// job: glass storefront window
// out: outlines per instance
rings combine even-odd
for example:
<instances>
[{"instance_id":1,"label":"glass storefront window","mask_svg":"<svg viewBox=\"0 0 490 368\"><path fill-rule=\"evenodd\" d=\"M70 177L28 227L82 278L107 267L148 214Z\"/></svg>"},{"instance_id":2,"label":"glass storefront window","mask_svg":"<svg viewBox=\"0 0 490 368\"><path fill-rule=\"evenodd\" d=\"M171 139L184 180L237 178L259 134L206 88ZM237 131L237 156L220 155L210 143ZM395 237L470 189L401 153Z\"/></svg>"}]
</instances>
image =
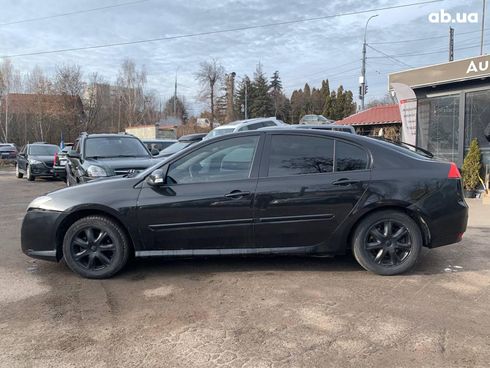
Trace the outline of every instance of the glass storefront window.
<instances>
[{"instance_id":1,"label":"glass storefront window","mask_svg":"<svg viewBox=\"0 0 490 368\"><path fill-rule=\"evenodd\" d=\"M457 161L459 144L458 140L459 124L459 94L419 99L418 104L417 143L417 145L430 151L437 158L449 161Z\"/></svg>"},{"instance_id":2,"label":"glass storefront window","mask_svg":"<svg viewBox=\"0 0 490 368\"><path fill-rule=\"evenodd\" d=\"M484 164L490 165L490 90L484 90L480 91L468 92L465 97L465 140L464 145L465 151L465 155L473 138L477 138L482 154L482 160Z\"/></svg>"}]
</instances>

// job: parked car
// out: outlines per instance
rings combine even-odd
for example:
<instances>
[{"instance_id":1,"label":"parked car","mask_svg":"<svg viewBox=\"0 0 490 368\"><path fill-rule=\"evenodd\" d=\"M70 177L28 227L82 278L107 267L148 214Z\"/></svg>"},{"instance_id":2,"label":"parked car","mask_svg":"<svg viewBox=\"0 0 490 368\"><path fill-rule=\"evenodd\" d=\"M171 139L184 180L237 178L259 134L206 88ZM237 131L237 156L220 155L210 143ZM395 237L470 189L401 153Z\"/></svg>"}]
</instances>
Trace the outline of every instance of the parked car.
<instances>
[{"instance_id":1,"label":"parked car","mask_svg":"<svg viewBox=\"0 0 490 368\"><path fill-rule=\"evenodd\" d=\"M314 124L314 125L323 124L332 124L336 121L325 118L323 115L305 115L300 119L299 124L305 124L309 125Z\"/></svg>"},{"instance_id":2,"label":"parked car","mask_svg":"<svg viewBox=\"0 0 490 368\"><path fill-rule=\"evenodd\" d=\"M178 141L161 151L157 157L158 158L165 158L170 156L192 145L201 141L206 135L206 133L197 133L181 136Z\"/></svg>"},{"instance_id":3,"label":"parked car","mask_svg":"<svg viewBox=\"0 0 490 368\"><path fill-rule=\"evenodd\" d=\"M158 150L159 152L173 144L177 142L177 139L142 139L142 141L150 152L153 150Z\"/></svg>"},{"instance_id":4,"label":"parked car","mask_svg":"<svg viewBox=\"0 0 490 368\"><path fill-rule=\"evenodd\" d=\"M0 159L7 160L15 160L18 152L16 147L15 144L11 143L0 143Z\"/></svg>"},{"instance_id":5,"label":"parked car","mask_svg":"<svg viewBox=\"0 0 490 368\"><path fill-rule=\"evenodd\" d=\"M53 161L53 173L55 177L65 181L67 176L67 170L66 168L68 160L68 153L73 147L73 143L66 144L60 151L55 153Z\"/></svg>"},{"instance_id":6,"label":"parked car","mask_svg":"<svg viewBox=\"0 0 490 368\"><path fill-rule=\"evenodd\" d=\"M144 144L137 138L129 134L124 133L118 134L92 134L82 133L75 143L74 149L68 152L67 173L67 186L85 183L97 178L108 177L127 174L134 171L139 171L155 164L151 156L159 153L156 150L150 153Z\"/></svg>"},{"instance_id":7,"label":"parked car","mask_svg":"<svg viewBox=\"0 0 490 368\"><path fill-rule=\"evenodd\" d=\"M354 127L353 127L349 125L337 125L333 124L327 125L301 125L297 124L295 125L290 125L287 127L294 129L310 129L317 130L334 131L347 133L352 134L356 134ZM276 127L269 127L267 128L261 128L264 129L276 129ZM277 127L278 129L282 129L284 127Z\"/></svg>"},{"instance_id":8,"label":"parked car","mask_svg":"<svg viewBox=\"0 0 490 368\"><path fill-rule=\"evenodd\" d=\"M241 120L229 123L215 128L208 133L203 139L207 139L216 137L237 132L249 131L267 127L287 125L283 121L279 120L274 117L268 118L257 118L245 120Z\"/></svg>"},{"instance_id":9,"label":"parked car","mask_svg":"<svg viewBox=\"0 0 490 368\"><path fill-rule=\"evenodd\" d=\"M59 190L37 198L29 205L22 225L21 240L23 252L32 257L55 261L63 258L73 271L87 278L104 278L112 276L122 269L129 257L277 254L336 255L352 251L360 265L370 271L383 275L399 274L412 268L421 254L422 247L433 248L460 241L467 225L468 209L463 196L461 177L455 164L427 158L400 146L362 136L329 131L284 129L256 131L228 135L203 142L183 151L136 175Z\"/></svg>"},{"instance_id":10,"label":"parked car","mask_svg":"<svg viewBox=\"0 0 490 368\"><path fill-rule=\"evenodd\" d=\"M53 158L55 153L59 151L59 147L55 145L43 143L34 143L25 145L17 157L16 168L16 178L22 178L25 174L28 181L34 181L36 177L53 177Z\"/></svg>"}]
</instances>

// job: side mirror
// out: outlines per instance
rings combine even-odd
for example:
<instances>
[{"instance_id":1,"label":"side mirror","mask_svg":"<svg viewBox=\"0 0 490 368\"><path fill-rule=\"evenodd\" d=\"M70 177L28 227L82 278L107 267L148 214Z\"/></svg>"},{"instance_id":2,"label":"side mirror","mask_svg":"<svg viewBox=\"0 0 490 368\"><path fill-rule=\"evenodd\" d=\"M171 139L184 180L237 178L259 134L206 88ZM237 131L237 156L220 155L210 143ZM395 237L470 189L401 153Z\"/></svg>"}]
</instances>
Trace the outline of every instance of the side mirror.
<instances>
[{"instance_id":1,"label":"side mirror","mask_svg":"<svg viewBox=\"0 0 490 368\"><path fill-rule=\"evenodd\" d=\"M151 154L152 156L156 156L161 152L157 149L153 148L152 150L151 148Z\"/></svg>"},{"instance_id":2,"label":"side mirror","mask_svg":"<svg viewBox=\"0 0 490 368\"><path fill-rule=\"evenodd\" d=\"M165 174L163 170L161 169L155 169L147 178L147 183L151 186L160 186L164 184L165 182Z\"/></svg>"},{"instance_id":3,"label":"side mirror","mask_svg":"<svg viewBox=\"0 0 490 368\"><path fill-rule=\"evenodd\" d=\"M80 159L80 157L81 157L79 153L74 150L69 150L71 151L68 151L67 155L69 158Z\"/></svg>"}]
</instances>

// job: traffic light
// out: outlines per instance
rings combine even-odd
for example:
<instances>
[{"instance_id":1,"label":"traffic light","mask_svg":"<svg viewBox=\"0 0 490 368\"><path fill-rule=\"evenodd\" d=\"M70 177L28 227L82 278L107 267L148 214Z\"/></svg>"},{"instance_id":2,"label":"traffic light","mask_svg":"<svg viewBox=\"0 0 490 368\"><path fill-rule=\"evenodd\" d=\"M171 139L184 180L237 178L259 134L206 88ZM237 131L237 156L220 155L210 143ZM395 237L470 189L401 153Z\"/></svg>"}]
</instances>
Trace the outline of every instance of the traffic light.
<instances>
[{"instance_id":1,"label":"traffic light","mask_svg":"<svg viewBox=\"0 0 490 368\"><path fill-rule=\"evenodd\" d=\"M365 96L368 92L368 86L366 83L364 86L364 94Z\"/></svg>"}]
</instances>

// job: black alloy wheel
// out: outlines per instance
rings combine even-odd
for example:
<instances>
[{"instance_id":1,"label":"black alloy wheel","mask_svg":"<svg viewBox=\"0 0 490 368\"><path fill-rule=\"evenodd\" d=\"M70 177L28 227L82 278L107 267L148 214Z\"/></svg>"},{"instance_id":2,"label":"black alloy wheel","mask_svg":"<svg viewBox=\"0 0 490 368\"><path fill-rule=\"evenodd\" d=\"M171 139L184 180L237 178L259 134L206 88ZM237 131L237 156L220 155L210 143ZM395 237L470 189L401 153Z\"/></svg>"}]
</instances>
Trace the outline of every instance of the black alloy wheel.
<instances>
[{"instance_id":1,"label":"black alloy wheel","mask_svg":"<svg viewBox=\"0 0 490 368\"><path fill-rule=\"evenodd\" d=\"M115 257L116 248L113 240L106 231L94 226L89 226L79 231L72 239L70 249L72 258L82 267L92 271L93 270L101 270L111 265Z\"/></svg>"},{"instance_id":2,"label":"black alloy wheel","mask_svg":"<svg viewBox=\"0 0 490 368\"><path fill-rule=\"evenodd\" d=\"M121 226L111 219L103 216L88 216L77 221L71 225L64 236L63 247L63 255L68 266L75 272L84 277L98 279L107 278L112 276L122 269L127 262L130 251L129 241L124 231Z\"/></svg>"},{"instance_id":3,"label":"black alloy wheel","mask_svg":"<svg viewBox=\"0 0 490 368\"><path fill-rule=\"evenodd\" d=\"M400 274L409 270L415 265L423 245L422 234L419 226L412 218L402 211L389 210L374 213L364 218L358 225L355 230L352 240L352 246L354 255L359 264L365 269L380 275L393 275Z\"/></svg>"},{"instance_id":4,"label":"black alloy wheel","mask_svg":"<svg viewBox=\"0 0 490 368\"><path fill-rule=\"evenodd\" d=\"M406 261L412 249L412 239L407 227L397 221L387 220L382 220L370 227L366 235L364 242L364 247L371 259L374 263L390 267L399 265Z\"/></svg>"}]
</instances>

